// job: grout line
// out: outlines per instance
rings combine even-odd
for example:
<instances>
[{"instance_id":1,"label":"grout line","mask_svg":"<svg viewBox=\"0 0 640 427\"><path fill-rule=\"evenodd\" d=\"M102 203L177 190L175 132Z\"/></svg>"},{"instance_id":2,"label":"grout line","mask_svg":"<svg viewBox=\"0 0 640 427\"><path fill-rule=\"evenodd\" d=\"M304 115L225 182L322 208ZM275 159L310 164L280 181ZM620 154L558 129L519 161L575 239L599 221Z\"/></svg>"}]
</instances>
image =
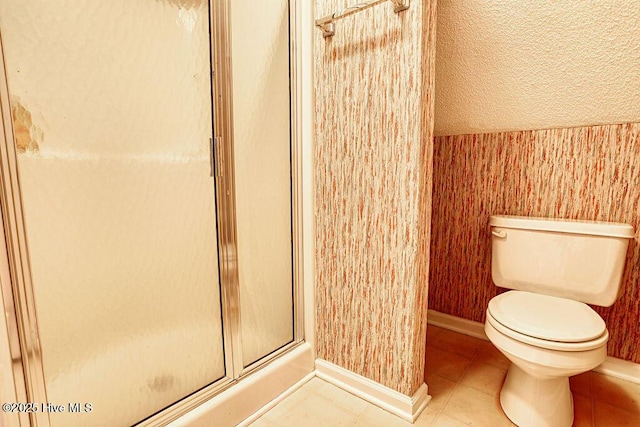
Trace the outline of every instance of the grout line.
<instances>
[{"instance_id":1,"label":"grout line","mask_svg":"<svg viewBox=\"0 0 640 427\"><path fill-rule=\"evenodd\" d=\"M474 362L503 370L502 368L483 362L478 362L477 358L481 350L481 344L478 344L470 357L466 366L449 395L443 403L440 409L438 410L433 422L431 425L435 425L442 416L456 390L458 390L460 386L464 387L463 380L470 371L471 367ZM452 418L460 422L465 422L457 418L453 412L451 415L444 415ZM438 347L437 345L433 345L433 347L446 352L452 353L448 350ZM462 335L467 335L465 334L454 330L455 333ZM516 426L509 419L510 426ZM506 371L505 376L502 381L506 380ZM433 342L438 340L434 337ZM475 390L483 392L472 387ZM443 328L438 326L436 327Z\"/></svg>"},{"instance_id":2,"label":"grout line","mask_svg":"<svg viewBox=\"0 0 640 427\"><path fill-rule=\"evenodd\" d=\"M460 376L457 380L453 388L450 393L442 404L440 408L437 412L433 421L432 426L435 425L438 420L442 415L450 400L455 392L461 384L462 380L469 370L473 361L478 353L480 349L480 344L474 350L474 351L465 368ZM433 347L441 351L451 353L450 351L446 349L441 348L437 345L432 345ZM437 333L432 337L432 341L437 341L439 333ZM460 335L464 335L457 331L452 331ZM433 325L441 329L446 329L439 326ZM462 356L455 353L452 353L458 356ZM457 420L454 416L453 418ZM442 377L446 379L446 377Z\"/></svg>"},{"instance_id":3,"label":"grout line","mask_svg":"<svg viewBox=\"0 0 640 427\"><path fill-rule=\"evenodd\" d=\"M441 416L445 408L458 385L457 382L450 394L445 401L441 406L439 410L437 411L433 421L431 424L432 426L435 425L438 420Z\"/></svg>"},{"instance_id":4,"label":"grout line","mask_svg":"<svg viewBox=\"0 0 640 427\"><path fill-rule=\"evenodd\" d=\"M456 391L462 384L463 387L462 381L465 376L469 371L473 362L473 358L474 358L477 352L479 347L477 347L472 357L469 361L465 369L460 377L456 383L451 393L447 398L444 404L442 405L441 412L446 408L450 401L450 400ZM452 416L452 418L462 422L462 420L460 420Z\"/></svg>"},{"instance_id":5,"label":"grout line","mask_svg":"<svg viewBox=\"0 0 640 427\"><path fill-rule=\"evenodd\" d=\"M441 407L435 419L434 420L434 424L440 418L448 404L449 404L451 398L460 385L461 380L464 375L464 373L453 388L450 394L445 401ZM458 421L462 421L454 417L451 417Z\"/></svg>"},{"instance_id":6,"label":"grout line","mask_svg":"<svg viewBox=\"0 0 640 427\"><path fill-rule=\"evenodd\" d=\"M434 425L437 421L443 414L444 410L447 406L449 404L450 400L455 392L461 384L462 380L470 368L473 358L469 360L469 361L462 374L455 384L453 388L437 412L432 424L430 425ZM451 417L458 421L462 421L454 417ZM471 357L475 357L475 354ZM477 348L476 351L477 353Z\"/></svg>"}]
</instances>

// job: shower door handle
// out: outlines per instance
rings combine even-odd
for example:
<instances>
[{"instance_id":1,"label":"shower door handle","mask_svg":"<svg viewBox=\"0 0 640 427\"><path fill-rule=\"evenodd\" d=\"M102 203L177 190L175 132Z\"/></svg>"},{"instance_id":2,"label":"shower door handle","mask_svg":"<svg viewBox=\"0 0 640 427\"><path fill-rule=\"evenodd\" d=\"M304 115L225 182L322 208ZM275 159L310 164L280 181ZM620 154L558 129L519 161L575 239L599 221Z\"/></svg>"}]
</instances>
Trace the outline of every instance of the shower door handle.
<instances>
[{"instance_id":1,"label":"shower door handle","mask_svg":"<svg viewBox=\"0 0 640 427\"><path fill-rule=\"evenodd\" d=\"M209 148L210 154L209 152L210 168L210 177L213 177L214 175L214 140L213 138L209 138Z\"/></svg>"},{"instance_id":2,"label":"shower door handle","mask_svg":"<svg viewBox=\"0 0 640 427\"><path fill-rule=\"evenodd\" d=\"M216 170L217 172L217 177L224 177L223 169L222 148L221 143L222 137L218 136L214 138L210 138L210 142L209 146L210 150L210 176L213 177Z\"/></svg>"}]
</instances>

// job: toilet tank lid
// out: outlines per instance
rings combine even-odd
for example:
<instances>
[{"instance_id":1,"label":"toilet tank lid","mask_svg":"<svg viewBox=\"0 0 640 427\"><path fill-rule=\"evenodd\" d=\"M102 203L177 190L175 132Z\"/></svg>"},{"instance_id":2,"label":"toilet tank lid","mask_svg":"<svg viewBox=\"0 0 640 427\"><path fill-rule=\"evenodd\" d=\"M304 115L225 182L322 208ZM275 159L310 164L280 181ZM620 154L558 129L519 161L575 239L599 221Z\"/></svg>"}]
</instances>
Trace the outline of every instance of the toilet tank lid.
<instances>
[{"instance_id":1,"label":"toilet tank lid","mask_svg":"<svg viewBox=\"0 0 640 427\"><path fill-rule=\"evenodd\" d=\"M632 238L636 234L633 228L630 224L622 223L582 220L560 219L518 216L498 215L492 215L489 222L490 226L508 228L548 231L602 236L626 238Z\"/></svg>"}]
</instances>

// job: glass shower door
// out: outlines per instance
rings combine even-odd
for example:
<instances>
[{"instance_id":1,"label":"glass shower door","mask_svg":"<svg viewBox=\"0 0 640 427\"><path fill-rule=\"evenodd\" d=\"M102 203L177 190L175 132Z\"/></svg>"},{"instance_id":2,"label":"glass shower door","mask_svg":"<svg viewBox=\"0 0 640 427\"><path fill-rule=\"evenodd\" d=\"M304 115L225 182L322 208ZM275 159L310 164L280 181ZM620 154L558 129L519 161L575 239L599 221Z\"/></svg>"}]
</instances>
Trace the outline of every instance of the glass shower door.
<instances>
[{"instance_id":1,"label":"glass shower door","mask_svg":"<svg viewBox=\"0 0 640 427\"><path fill-rule=\"evenodd\" d=\"M290 13L288 0L232 0L230 4L231 47L233 92L233 137L238 265L242 367L244 368L294 340L293 317L292 179L290 69Z\"/></svg>"},{"instance_id":2,"label":"glass shower door","mask_svg":"<svg viewBox=\"0 0 640 427\"><path fill-rule=\"evenodd\" d=\"M217 249L215 192L211 158L212 125L209 8L205 0L80 1L50 0L0 0L0 22L16 143L20 184L48 402L63 406L66 412L50 414L52 426L131 425L225 376Z\"/></svg>"}]
</instances>

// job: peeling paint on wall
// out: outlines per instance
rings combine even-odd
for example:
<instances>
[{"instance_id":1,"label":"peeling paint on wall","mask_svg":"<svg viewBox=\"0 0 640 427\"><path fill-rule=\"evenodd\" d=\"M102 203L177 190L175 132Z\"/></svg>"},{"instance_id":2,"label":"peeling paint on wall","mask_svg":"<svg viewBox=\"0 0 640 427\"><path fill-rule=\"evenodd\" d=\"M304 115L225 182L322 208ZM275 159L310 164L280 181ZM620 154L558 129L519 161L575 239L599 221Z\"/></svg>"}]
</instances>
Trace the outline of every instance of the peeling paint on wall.
<instances>
[{"instance_id":1,"label":"peeling paint on wall","mask_svg":"<svg viewBox=\"0 0 640 427\"><path fill-rule=\"evenodd\" d=\"M24 153L28 151L34 152L38 152L40 143L43 141L43 134L41 130L33 124L31 112L24 107L19 101L12 99L12 117L13 121L15 142L18 153Z\"/></svg>"}]
</instances>

